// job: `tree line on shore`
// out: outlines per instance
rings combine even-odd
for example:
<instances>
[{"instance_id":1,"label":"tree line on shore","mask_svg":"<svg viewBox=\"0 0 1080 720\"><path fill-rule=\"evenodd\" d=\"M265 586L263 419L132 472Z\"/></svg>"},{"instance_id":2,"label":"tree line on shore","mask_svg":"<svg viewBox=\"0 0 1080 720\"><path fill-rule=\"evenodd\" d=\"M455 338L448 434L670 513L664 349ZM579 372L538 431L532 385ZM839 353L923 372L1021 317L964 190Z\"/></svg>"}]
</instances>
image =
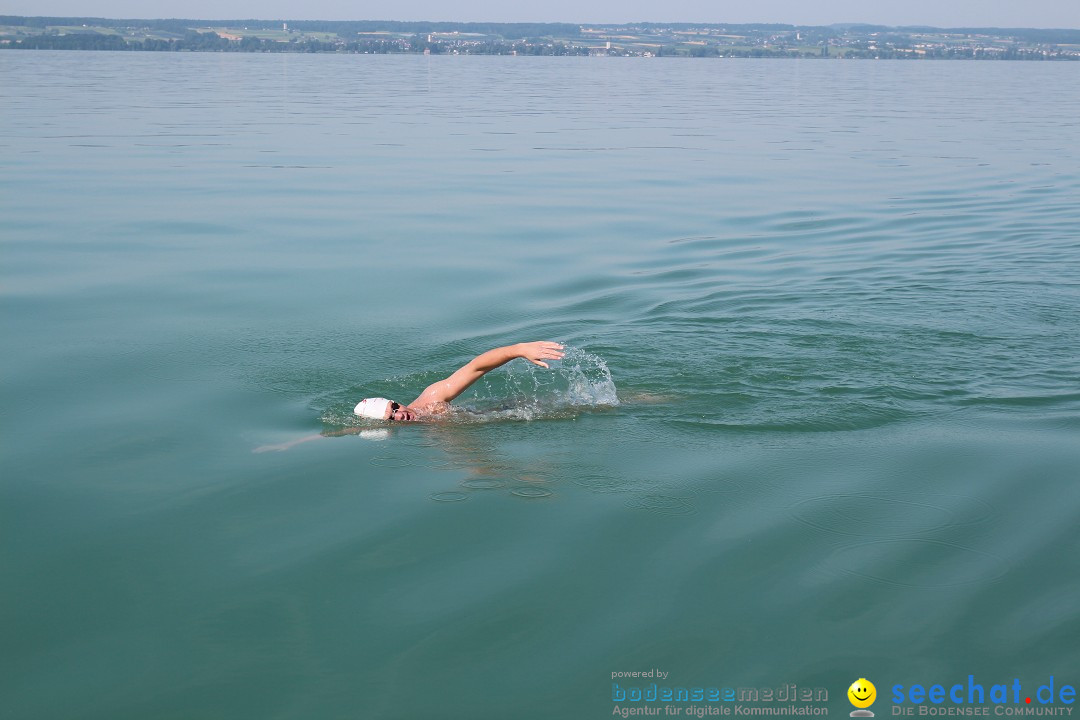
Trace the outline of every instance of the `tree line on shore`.
<instances>
[{"instance_id":1,"label":"tree line on shore","mask_svg":"<svg viewBox=\"0 0 1080 720\"><path fill-rule=\"evenodd\" d=\"M803 58L820 57L926 59L1079 60L1080 30L890 28L866 25L834 26L675 24L636 23L623 26L574 25L563 23L478 23L366 21L289 21L281 23L255 20L210 21L173 19L153 20L107 20L99 18L63 18L0 16L0 26L7 26L0 47L18 49L296 53L408 53L502 55L586 55L590 54L710 57ZM615 32L622 41L603 44ZM219 33L210 27L229 29Z\"/></svg>"},{"instance_id":2,"label":"tree line on shore","mask_svg":"<svg viewBox=\"0 0 1080 720\"><path fill-rule=\"evenodd\" d=\"M121 36L92 33L73 33L62 35L35 35L12 42L9 47L21 49L144 51L161 51L297 53L368 53L377 54L430 52L434 54L457 52L465 54L522 55L589 55L589 48L560 42L540 41L524 41L514 42L485 40L467 44L432 42L420 35L399 39L366 39L350 41L326 41L308 38L290 42L282 42L249 36L236 40L224 38L213 32L188 31L181 39L128 39Z\"/></svg>"}]
</instances>

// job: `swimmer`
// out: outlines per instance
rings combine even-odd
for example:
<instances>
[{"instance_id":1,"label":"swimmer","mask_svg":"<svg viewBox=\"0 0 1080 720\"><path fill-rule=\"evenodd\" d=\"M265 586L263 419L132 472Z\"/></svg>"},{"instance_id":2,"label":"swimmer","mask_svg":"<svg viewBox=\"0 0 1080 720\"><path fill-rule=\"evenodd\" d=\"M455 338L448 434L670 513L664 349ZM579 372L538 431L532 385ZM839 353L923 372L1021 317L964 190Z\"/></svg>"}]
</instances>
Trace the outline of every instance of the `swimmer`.
<instances>
[{"instance_id":1,"label":"swimmer","mask_svg":"<svg viewBox=\"0 0 1080 720\"><path fill-rule=\"evenodd\" d=\"M358 416L376 420L410 422L446 412L447 405L488 372L518 358L523 358L541 367L549 368L545 360L557 360L563 357L563 346L554 342L539 341L512 345L493 349L478 356L446 378L430 385L410 404L403 405L385 398L366 398L356 405L353 412Z\"/></svg>"},{"instance_id":2,"label":"swimmer","mask_svg":"<svg viewBox=\"0 0 1080 720\"><path fill-rule=\"evenodd\" d=\"M413 401L406 406L385 398L367 398L359 402L354 409L354 414L367 419L390 422L412 422L433 419L446 412L450 403L485 374L517 358L523 358L543 368L550 368L545 361L563 359L563 345L548 340L516 344L492 349L476 357L449 376L430 385ZM254 452L264 452L274 450L285 450L300 443L326 436L337 436L360 433L361 428L346 428L341 430L327 432L276 445L268 445L256 448Z\"/></svg>"}]
</instances>

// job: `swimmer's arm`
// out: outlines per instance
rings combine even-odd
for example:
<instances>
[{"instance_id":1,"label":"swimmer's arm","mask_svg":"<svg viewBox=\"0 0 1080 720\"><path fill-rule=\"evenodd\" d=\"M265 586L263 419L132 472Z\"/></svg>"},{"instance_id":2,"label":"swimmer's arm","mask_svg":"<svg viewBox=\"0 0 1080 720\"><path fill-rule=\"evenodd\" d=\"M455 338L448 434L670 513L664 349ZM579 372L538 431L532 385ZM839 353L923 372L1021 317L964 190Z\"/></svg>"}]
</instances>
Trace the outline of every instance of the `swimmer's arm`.
<instances>
[{"instance_id":1,"label":"swimmer's arm","mask_svg":"<svg viewBox=\"0 0 1080 720\"><path fill-rule=\"evenodd\" d=\"M435 403L452 401L486 373L519 357L545 368L549 367L545 360L557 360L563 357L563 346L555 342L539 341L501 347L490 350L478 356L447 378L428 386L410 406L417 407L427 406Z\"/></svg>"},{"instance_id":2,"label":"swimmer's arm","mask_svg":"<svg viewBox=\"0 0 1080 720\"><path fill-rule=\"evenodd\" d=\"M309 435L279 444L264 445L254 449L252 453L260 453L274 451L285 451L297 445L319 439L325 437L334 437L354 434L358 434L363 429L355 426L333 431L324 431L318 434Z\"/></svg>"}]
</instances>

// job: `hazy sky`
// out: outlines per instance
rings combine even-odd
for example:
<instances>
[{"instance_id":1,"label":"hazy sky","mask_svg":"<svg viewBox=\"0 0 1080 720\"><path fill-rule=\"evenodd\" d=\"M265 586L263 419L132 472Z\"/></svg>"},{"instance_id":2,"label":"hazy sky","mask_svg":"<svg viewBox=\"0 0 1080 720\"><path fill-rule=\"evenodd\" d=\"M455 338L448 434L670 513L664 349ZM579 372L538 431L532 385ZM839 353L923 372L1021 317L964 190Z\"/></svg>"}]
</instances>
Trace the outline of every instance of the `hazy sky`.
<instances>
[{"instance_id":1,"label":"hazy sky","mask_svg":"<svg viewBox=\"0 0 1080 720\"><path fill-rule=\"evenodd\" d=\"M0 14L126 18L273 19L377 19L519 22L532 21L556 21L588 23L642 21L825 24L851 22L897 25L1032 27L1080 28L1080 0L817 0L740 0L665 0L661 2L641 0L548 0L544 2L506 2L502 0L457 0L451 3L435 0L402 0L392 3L361 0L149 0L0 0Z\"/></svg>"}]
</instances>

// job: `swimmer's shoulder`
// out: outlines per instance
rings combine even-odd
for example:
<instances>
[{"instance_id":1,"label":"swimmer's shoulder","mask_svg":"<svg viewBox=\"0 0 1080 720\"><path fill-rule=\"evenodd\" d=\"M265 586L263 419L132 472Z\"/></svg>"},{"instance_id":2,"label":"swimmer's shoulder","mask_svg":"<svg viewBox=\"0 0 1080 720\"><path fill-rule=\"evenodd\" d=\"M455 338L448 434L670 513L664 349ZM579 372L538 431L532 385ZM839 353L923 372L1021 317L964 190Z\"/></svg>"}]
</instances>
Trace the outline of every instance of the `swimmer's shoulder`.
<instances>
[{"instance_id":1,"label":"swimmer's shoulder","mask_svg":"<svg viewBox=\"0 0 1080 720\"><path fill-rule=\"evenodd\" d=\"M448 414L451 408L450 403L442 401L423 403L422 398L408 407L415 411L418 415L427 416L440 416Z\"/></svg>"}]
</instances>

